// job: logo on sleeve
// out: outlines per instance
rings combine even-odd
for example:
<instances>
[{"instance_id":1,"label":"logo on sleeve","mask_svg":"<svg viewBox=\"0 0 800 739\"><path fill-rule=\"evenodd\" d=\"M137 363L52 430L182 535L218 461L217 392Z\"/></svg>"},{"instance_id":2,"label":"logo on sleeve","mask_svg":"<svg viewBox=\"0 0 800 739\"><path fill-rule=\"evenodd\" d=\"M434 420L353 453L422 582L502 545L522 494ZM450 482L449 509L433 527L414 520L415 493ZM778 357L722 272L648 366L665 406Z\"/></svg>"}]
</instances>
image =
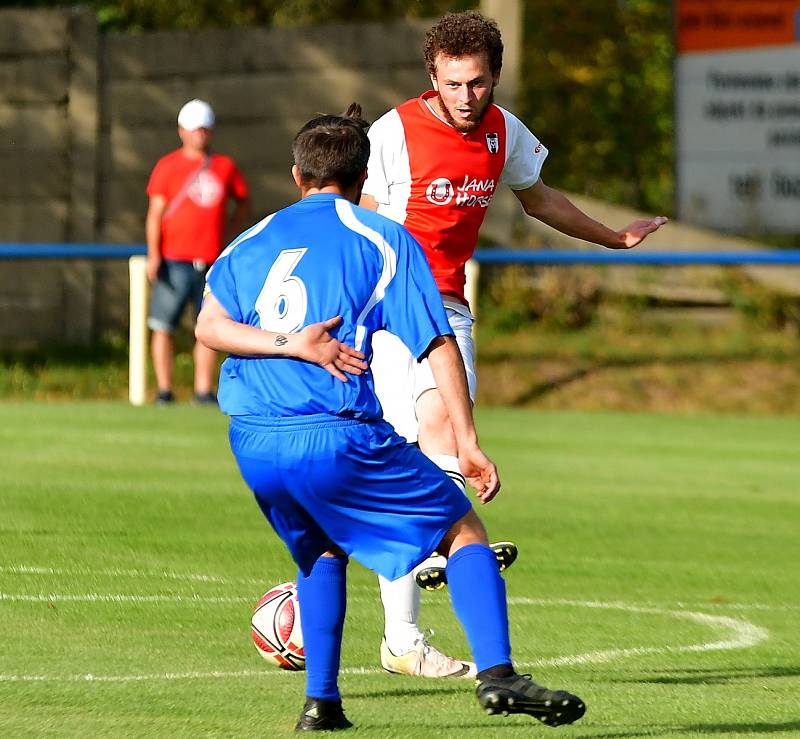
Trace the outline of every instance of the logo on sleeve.
<instances>
[{"instance_id":1,"label":"logo on sleeve","mask_svg":"<svg viewBox=\"0 0 800 739\"><path fill-rule=\"evenodd\" d=\"M495 154L499 153L499 135L495 132L490 133L486 133L486 141L488 149L491 154Z\"/></svg>"},{"instance_id":2,"label":"logo on sleeve","mask_svg":"<svg viewBox=\"0 0 800 739\"><path fill-rule=\"evenodd\" d=\"M454 187L448 178L437 178L428 185L426 192L426 196L429 201L436 205L448 205L454 196Z\"/></svg>"}]
</instances>

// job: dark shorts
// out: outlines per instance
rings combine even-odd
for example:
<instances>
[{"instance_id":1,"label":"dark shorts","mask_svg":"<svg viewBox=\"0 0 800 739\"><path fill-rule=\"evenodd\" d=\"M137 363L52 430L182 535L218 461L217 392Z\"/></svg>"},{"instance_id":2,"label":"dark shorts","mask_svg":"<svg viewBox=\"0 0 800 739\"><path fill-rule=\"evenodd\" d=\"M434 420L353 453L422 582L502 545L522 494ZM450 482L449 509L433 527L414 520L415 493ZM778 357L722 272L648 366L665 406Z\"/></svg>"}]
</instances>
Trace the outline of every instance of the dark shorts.
<instances>
[{"instance_id":1,"label":"dark shorts","mask_svg":"<svg viewBox=\"0 0 800 739\"><path fill-rule=\"evenodd\" d=\"M467 498L445 473L415 447L407 443L384 421L366 422L320 415L281 419L272 424L233 417L228 438L242 474L267 519L286 544L299 567L307 574L317 558L334 544L363 565L391 580L406 574L433 552L445 534L472 506Z\"/></svg>"},{"instance_id":2,"label":"dark shorts","mask_svg":"<svg viewBox=\"0 0 800 739\"><path fill-rule=\"evenodd\" d=\"M173 333L179 325L181 316L189 302L193 303L195 321L200 310L208 267L204 264L195 264L191 262L163 260L159 272L158 277L152 289L147 325L152 330Z\"/></svg>"}]
</instances>

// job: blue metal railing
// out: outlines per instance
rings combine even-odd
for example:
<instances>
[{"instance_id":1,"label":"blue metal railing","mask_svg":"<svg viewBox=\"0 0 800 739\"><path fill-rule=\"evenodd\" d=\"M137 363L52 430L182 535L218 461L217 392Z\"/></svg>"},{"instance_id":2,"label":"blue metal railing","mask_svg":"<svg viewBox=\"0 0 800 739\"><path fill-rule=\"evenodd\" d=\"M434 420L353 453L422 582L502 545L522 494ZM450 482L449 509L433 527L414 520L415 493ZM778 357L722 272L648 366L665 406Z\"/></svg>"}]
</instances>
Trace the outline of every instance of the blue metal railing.
<instances>
[{"instance_id":1,"label":"blue metal railing","mask_svg":"<svg viewBox=\"0 0 800 739\"><path fill-rule=\"evenodd\" d=\"M675 265L800 265L800 250L728 251L690 251L606 250L600 251L578 250L535 250L485 249L476 250L474 257L480 264L504 264L517 263L547 265ZM146 247L142 244L75 244L53 243L0 243L0 259L122 259L146 254Z\"/></svg>"},{"instance_id":2,"label":"blue metal railing","mask_svg":"<svg viewBox=\"0 0 800 739\"><path fill-rule=\"evenodd\" d=\"M0 243L0 258L14 259L124 259L133 256L146 255L146 246L142 244L78 244L56 243Z\"/></svg>"},{"instance_id":3,"label":"blue metal railing","mask_svg":"<svg viewBox=\"0 0 800 739\"><path fill-rule=\"evenodd\" d=\"M735 265L755 264L778 265L800 265L800 250L785 250L726 252L712 252L621 250L590 251L586 250L533 250L481 249L476 251L475 260L482 264L500 264L517 263L551 265L568 265L572 264L593 265L614 265L618 264L637 265Z\"/></svg>"}]
</instances>

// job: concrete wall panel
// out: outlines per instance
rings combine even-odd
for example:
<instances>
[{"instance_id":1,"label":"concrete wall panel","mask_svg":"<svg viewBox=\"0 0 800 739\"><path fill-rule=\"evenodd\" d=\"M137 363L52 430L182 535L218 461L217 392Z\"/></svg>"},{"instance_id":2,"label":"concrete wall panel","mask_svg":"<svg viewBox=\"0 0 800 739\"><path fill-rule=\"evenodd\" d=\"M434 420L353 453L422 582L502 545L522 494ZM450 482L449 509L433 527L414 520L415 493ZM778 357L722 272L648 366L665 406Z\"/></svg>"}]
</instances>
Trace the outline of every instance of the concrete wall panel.
<instances>
[{"instance_id":1,"label":"concrete wall panel","mask_svg":"<svg viewBox=\"0 0 800 739\"><path fill-rule=\"evenodd\" d=\"M63 327L62 318L64 299L63 265L57 262L6 261L0 271L0 314L5 318L0 323L0 346L31 347L47 343L60 343Z\"/></svg>"},{"instance_id":2,"label":"concrete wall panel","mask_svg":"<svg viewBox=\"0 0 800 739\"><path fill-rule=\"evenodd\" d=\"M67 204L61 199L31 201L23 200L0 200L0 241L7 242L59 242L64 240L67 215Z\"/></svg>"},{"instance_id":3,"label":"concrete wall panel","mask_svg":"<svg viewBox=\"0 0 800 739\"><path fill-rule=\"evenodd\" d=\"M107 34L100 40L95 19L85 8L49 10L0 10L0 169L7 175L0 187L0 240L142 243L147 200L144 189L156 159L179 146L176 128L177 109L188 99L201 96L211 102L217 113L216 150L233 156L251 186L255 220L298 199L290 174L292 138L301 125L318 113L337 113L358 99L370 120L428 85L420 57L426 22L350 25L295 29L239 29L170 33ZM19 334L44 340L85 341L107 330L127 328L127 263L64 263L62 270L49 270L47 280L24 280L22 291L9 298L6 283L0 283L0 304L26 299L31 318Z\"/></svg>"},{"instance_id":4,"label":"concrete wall panel","mask_svg":"<svg viewBox=\"0 0 800 739\"><path fill-rule=\"evenodd\" d=\"M193 33L183 32L161 32L142 34L109 34L108 68L110 77L117 79L130 79L178 77L194 80L212 73L217 75L303 69L316 71L330 67L383 68L421 59L422 43L427 24L417 21L384 24L338 25L297 29L261 29L257 28L201 31Z\"/></svg>"},{"instance_id":5,"label":"concrete wall panel","mask_svg":"<svg viewBox=\"0 0 800 739\"><path fill-rule=\"evenodd\" d=\"M63 148L66 135L66 126L67 120L64 107L54 105L21 107L6 103L0 103L0 129L3 133L0 137L0 151L5 153L18 149L25 150Z\"/></svg>"},{"instance_id":6,"label":"concrete wall panel","mask_svg":"<svg viewBox=\"0 0 800 739\"><path fill-rule=\"evenodd\" d=\"M5 60L0 60L0 101L15 103L65 103L67 99L67 89L69 74L69 67L66 55L52 55Z\"/></svg>"},{"instance_id":7,"label":"concrete wall panel","mask_svg":"<svg viewBox=\"0 0 800 739\"><path fill-rule=\"evenodd\" d=\"M94 331L96 336L101 336L106 333L111 332L127 331L129 324L129 288L128 261L124 259L117 261L104 261L95 264L95 288L94 292L95 300Z\"/></svg>"},{"instance_id":8,"label":"concrete wall panel","mask_svg":"<svg viewBox=\"0 0 800 739\"><path fill-rule=\"evenodd\" d=\"M69 191L68 162L64 151L24 150L20 149L9 152L0 152L0 172L4 173L0 180L0 198L21 200L36 199L55 199L66 198Z\"/></svg>"},{"instance_id":9,"label":"concrete wall panel","mask_svg":"<svg viewBox=\"0 0 800 739\"><path fill-rule=\"evenodd\" d=\"M0 55L39 54L65 50L68 46L68 14L58 10L30 10L14 9L2 11L0 19Z\"/></svg>"}]
</instances>

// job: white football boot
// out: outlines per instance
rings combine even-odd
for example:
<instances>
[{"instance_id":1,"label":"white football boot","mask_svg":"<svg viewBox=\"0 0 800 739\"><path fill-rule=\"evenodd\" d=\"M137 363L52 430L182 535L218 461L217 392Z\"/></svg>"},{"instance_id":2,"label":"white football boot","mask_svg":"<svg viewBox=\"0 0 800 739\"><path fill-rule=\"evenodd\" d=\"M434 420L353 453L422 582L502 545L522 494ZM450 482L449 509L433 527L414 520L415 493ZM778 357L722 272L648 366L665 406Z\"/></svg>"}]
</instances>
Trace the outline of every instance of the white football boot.
<instances>
[{"instance_id":1,"label":"white football boot","mask_svg":"<svg viewBox=\"0 0 800 739\"><path fill-rule=\"evenodd\" d=\"M474 663L454 659L442 653L428 642L423 636L415 644L414 648L400 655L395 655L388 647L384 638L381 643L380 651L382 668L389 672L407 675L434 678L452 677L469 678L474 678L476 674L476 667Z\"/></svg>"}]
</instances>

